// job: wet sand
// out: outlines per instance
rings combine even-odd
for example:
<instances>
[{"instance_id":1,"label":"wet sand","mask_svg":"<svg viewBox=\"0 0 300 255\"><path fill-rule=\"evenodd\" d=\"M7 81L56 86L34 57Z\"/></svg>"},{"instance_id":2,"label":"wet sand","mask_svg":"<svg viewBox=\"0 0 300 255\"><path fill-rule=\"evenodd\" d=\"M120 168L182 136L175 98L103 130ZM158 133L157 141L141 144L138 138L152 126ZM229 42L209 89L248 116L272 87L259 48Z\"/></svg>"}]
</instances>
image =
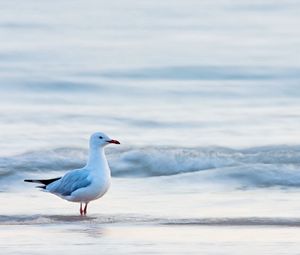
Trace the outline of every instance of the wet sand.
<instances>
[{"instance_id":1,"label":"wet sand","mask_svg":"<svg viewBox=\"0 0 300 255\"><path fill-rule=\"evenodd\" d=\"M99 215L83 218L79 216L68 216L46 215L34 220L25 217L17 223L2 224L0 232L1 246L1 253L6 254L61 254L65 253L84 254L201 254L295 254L300 248L300 236L299 219L292 222L286 218L286 224L273 222L272 225L268 225L268 219L261 220L257 219L256 223L249 219L237 220L241 223L232 221L232 225L226 219L219 219L219 222L209 223L211 219L202 219L200 223L188 223L180 222L168 224L148 221L141 222L137 219L132 218L119 220L120 215L110 216Z\"/></svg>"},{"instance_id":2,"label":"wet sand","mask_svg":"<svg viewBox=\"0 0 300 255\"><path fill-rule=\"evenodd\" d=\"M90 205L89 216L78 216L78 204L64 201L52 195L34 189L30 186L20 183L15 183L15 187L5 192L0 192L0 197L2 204L0 211L0 247L3 254L144 254L276 254L297 254L300 248L300 217L297 217L298 206L295 202L298 196L298 191L274 189L268 193L264 190L229 190L225 192L220 188L211 188L207 190L203 187L195 194L195 187L181 187L181 192L170 189L158 179L122 179L114 178L112 190L106 196ZM157 187L157 191L148 188Z\"/></svg>"}]
</instances>

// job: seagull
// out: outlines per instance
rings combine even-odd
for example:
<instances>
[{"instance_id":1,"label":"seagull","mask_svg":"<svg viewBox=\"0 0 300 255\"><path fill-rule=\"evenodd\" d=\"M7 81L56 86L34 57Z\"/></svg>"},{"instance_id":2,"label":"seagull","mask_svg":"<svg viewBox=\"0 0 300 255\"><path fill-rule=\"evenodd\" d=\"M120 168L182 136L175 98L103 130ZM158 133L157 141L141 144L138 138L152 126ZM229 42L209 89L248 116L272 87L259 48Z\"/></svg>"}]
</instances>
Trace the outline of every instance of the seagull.
<instances>
[{"instance_id":1,"label":"seagull","mask_svg":"<svg viewBox=\"0 0 300 255\"><path fill-rule=\"evenodd\" d=\"M35 179L26 179L25 182L30 182L44 184L36 187L56 195L68 201L80 203L80 215L86 215L88 203L101 197L106 193L110 186L111 178L111 172L104 151L104 147L110 144L120 144L120 142L110 138L105 134L100 132L97 132L91 135L89 143L89 156L86 165L80 169L71 170L61 177L50 179L43 179L39 180ZM83 204L85 205L83 209Z\"/></svg>"}]
</instances>

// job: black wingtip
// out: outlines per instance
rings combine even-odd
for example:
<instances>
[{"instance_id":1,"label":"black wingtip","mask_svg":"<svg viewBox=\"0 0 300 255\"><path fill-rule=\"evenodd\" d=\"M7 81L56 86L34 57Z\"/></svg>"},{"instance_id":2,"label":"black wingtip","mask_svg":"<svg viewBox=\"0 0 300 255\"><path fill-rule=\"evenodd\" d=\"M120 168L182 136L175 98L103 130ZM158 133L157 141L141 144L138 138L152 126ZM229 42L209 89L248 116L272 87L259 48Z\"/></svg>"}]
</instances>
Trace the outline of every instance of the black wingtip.
<instances>
[{"instance_id":1,"label":"black wingtip","mask_svg":"<svg viewBox=\"0 0 300 255\"><path fill-rule=\"evenodd\" d=\"M36 186L36 188L46 189L46 186Z\"/></svg>"},{"instance_id":2,"label":"black wingtip","mask_svg":"<svg viewBox=\"0 0 300 255\"><path fill-rule=\"evenodd\" d=\"M24 182L39 183L46 185L50 184L51 183L60 179L62 178L60 177L57 178L49 179L35 180L37 179L25 179Z\"/></svg>"}]
</instances>

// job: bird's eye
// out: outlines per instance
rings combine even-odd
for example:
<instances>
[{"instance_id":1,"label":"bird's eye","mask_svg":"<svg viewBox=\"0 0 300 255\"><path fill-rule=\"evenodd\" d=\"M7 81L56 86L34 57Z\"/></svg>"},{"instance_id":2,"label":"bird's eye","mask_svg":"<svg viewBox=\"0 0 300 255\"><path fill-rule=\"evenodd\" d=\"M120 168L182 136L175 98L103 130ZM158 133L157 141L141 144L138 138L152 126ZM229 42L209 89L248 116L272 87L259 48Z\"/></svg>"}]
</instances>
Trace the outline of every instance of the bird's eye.
<instances>
[{"instance_id":1,"label":"bird's eye","mask_svg":"<svg viewBox=\"0 0 300 255\"><path fill-rule=\"evenodd\" d=\"M103 139L103 137L101 136L98 137L101 139Z\"/></svg>"}]
</instances>

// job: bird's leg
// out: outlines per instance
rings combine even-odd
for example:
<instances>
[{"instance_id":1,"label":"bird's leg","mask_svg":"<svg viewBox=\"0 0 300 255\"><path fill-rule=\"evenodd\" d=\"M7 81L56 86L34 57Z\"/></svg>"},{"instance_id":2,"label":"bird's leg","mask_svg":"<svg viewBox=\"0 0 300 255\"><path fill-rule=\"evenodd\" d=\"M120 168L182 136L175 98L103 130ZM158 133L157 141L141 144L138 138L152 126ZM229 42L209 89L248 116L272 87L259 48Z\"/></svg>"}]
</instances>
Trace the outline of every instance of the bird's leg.
<instances>
[{"instance_id":1,"label":"bird's leg","mask_svg":"<svg viewBox=\"0 0 300 255\"><path fill-rule=\"evenodd\" d=\"M82 201L80 204L80 215L83 215L84 212L82 206Z\"/></svg>"},{"instance_id":2,"label":"bird's leg","mask_svg":"<svg viewBox=\"0 0 300 255\"><path fill-rule=\"evenodd\" d=\"M85 206L83 212L85 216L87 213L87 209L88 203L85 203Z\"/></svg>"}]
</instances>

